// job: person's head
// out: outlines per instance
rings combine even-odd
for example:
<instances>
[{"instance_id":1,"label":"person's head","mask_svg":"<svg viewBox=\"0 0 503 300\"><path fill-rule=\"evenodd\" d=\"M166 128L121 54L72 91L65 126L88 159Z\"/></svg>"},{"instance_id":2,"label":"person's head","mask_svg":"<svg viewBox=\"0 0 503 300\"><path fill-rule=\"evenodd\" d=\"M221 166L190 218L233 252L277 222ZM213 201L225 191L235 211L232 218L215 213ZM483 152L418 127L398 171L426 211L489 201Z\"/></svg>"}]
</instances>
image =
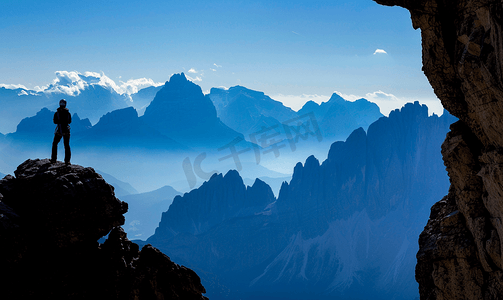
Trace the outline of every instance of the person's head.
<instances>
[{"instance_id":1,"label":"person's head","mask_svg":"<svg viewBox=\"0 0 503 300\"><path fill-rule=\"evenodd\" d=\"M65 108L67 103L65 99L61 99L59 102L59 106L62 108Z\"/></svg>"}]
</instances>

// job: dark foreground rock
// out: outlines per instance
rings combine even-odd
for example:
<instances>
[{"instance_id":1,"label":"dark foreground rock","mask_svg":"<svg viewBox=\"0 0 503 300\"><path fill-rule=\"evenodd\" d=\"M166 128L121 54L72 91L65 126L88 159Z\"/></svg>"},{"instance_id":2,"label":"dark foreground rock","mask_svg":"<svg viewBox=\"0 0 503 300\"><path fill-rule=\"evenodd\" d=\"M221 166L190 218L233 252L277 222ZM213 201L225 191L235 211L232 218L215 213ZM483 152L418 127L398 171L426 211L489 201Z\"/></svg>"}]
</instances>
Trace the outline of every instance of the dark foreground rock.
<instances>
[{"instance_id":1,"label":"dark foreground rock","mask_svg":"<svg viewBox=\"0 0 503 300\"><path fill-rule=\"evenodd\" d=\"M421 299L503 299L503 259L502 255L503 229L503 36L503 6L501 1L487 0L476 1L462 0L374 0L380 4L401 6L410 10L413 27L421 29L423 56L423 69L436 94L446 109L460 120L451 127L442 148L442 155L450 177L451 185L448 196L434 206L428 223L419 240L420 246L417 258L416 278L420 286Z\"/></svg>"},{"instance_id":2,"label":"dark foreground rock","mask_svg":"<svg viewBox=\"0 0 503 300\"><path fill-rule=\"evenodd\" d=\"M15 177L8 175L0 181L0 255L1 275L0 288L3 299L35 299L43 297L53 299L206 299L202 294L205 290L196 274L191 270L173 263L168 257L148 244L142 248L128 240L120 225L124 223L123 215L127 210L127 204L114 197L113 187L108 184L93 169L74 165L67 166L62 163L51 164L48 159L40 160L25 161L15 172ZM100 245L97 240L110 232L108 239Z\"/></svg>"}]
</instances>

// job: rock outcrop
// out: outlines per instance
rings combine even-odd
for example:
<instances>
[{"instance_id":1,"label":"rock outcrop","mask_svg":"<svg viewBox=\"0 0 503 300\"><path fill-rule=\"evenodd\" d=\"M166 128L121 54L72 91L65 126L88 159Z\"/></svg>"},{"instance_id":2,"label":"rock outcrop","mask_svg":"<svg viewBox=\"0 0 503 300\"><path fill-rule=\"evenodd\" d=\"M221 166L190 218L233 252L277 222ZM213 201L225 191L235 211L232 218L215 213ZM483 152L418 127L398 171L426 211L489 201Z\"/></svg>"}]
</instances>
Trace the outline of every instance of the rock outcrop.
<instances>
[{"instance_id":1,"label":"rock outcrop","mask_svg":"<svg viewBox=\"0 0 503 300\"><path fill-rule=\"evenodd\" d=\"M0 182L0 261L2 276L0 283L3 299L34 299L38 298L67 299L207 299L202 294L205 290L196 274L191 270L176 264L158 250L147 244L142 248L128 240L120 225L124 223L123 215L127 210L127 204L114 197L113 187L108 184L91 168L59 163L51 164L48 159L40 160L26 160L16 169L15 176L7 175ZM108 239L100 245L97 240L110 232Z\"/></svg>"},{"instance_id":2,"label":"rock outcrop","mask_svg":"<svg viewBox=\"0 0 503 300\"><path fill-rule=\"evenodd\" d=\"M501 1L405 0L374 0L385 5L399 5L410 10L413 27L421 29L423 53L423 69L444 107L460 120L452 126L442 148L442 153L451 181L450 193L432 208L430 219L419 239L420 247L417 258L416 278L420 285L421 299L500 299L503 294L502 236L503 232L503 104L503 6Z\"/></svg>"}]
</instances>

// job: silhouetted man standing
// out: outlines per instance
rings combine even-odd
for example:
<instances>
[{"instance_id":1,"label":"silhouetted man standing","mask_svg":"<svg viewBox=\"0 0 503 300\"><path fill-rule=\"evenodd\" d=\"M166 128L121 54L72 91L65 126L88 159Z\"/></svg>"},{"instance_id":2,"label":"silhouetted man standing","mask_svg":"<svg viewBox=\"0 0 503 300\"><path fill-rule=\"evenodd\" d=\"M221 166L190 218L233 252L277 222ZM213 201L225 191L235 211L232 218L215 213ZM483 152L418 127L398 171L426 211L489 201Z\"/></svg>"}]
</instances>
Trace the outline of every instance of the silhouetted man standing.
<instances>
[{"instance_id":1,"label":"silhouetted man standing","mask_svg":"<svg viewBox=\"0 0 503 300\"><path fill-rule=\"evenodd\" d=\"M56 113L54 114L53 121L57 125L53 142L52 147L52 151L51 162L55 163L57 159L57 150L58 144L62 138L64 139L65 157L65 164L70 164L71 153L69 144L70 138L70 131L71 115L69 111L66 107L67 103L65 99L61 99L59 103L60 107L58 108Z\"/></svg>"}]
</instances>

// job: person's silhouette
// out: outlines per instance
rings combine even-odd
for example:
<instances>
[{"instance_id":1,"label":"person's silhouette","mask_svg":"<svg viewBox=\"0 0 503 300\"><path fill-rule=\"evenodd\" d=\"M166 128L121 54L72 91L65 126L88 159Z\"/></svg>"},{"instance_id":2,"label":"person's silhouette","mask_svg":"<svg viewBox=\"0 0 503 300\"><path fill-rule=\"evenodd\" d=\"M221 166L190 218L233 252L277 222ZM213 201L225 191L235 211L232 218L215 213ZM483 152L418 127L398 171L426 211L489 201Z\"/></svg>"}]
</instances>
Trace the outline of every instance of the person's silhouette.
<instances>
[{"instance_id":1,"label":"person's silhouette","mask_svg":"<svg viewBox=\"0 0 503 300\"><path fill-rule=\"evenodd\" d=\"M66 164L70 164L71 153L69 144L70 138L70 131L71 115L69 111L66 107L67 103L65 99L61 99L59 103L60 107L59 107L54 115L53 120L54 124L58 124L57 125L54 138L52 146L51 162L55 163L57 159L57 150L58 144L62 137L64 140L65 156L64 160Z\"/></svg>"}]
</instances>

